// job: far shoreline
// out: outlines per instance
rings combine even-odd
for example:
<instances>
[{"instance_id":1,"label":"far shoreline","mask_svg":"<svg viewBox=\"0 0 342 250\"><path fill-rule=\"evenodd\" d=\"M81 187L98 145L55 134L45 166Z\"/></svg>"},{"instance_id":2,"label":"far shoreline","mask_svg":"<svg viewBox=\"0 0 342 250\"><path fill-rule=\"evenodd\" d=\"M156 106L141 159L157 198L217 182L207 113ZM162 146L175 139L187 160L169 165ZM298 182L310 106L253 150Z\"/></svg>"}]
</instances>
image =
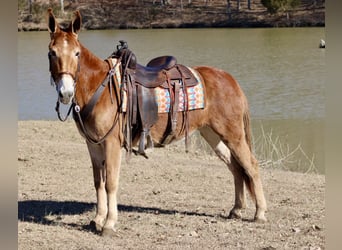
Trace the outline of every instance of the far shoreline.
<instances>
[{"instance_id":1,"label":"far shoreline","mask_svg":"<svg viewBox=\"0 0 342 250\"><path fill-rule=\"evenodd\" d=\"M214 25L210 26L202 25L204 26L194 25L175 26L155 27L136 27L134 26L126 28L120 27L113 27L107 28L109 27L91 28L84 28L81 30L88 31L95 31L118 30L152 30L175 29L206 29L210 28L217 29L256 29L263 28L267 29L288 28L325 28L325 23L319 23L321 24L312 25L290 26L283 26L261 25L257 25L243 26L245 25L237 26L226 26ZM18 25L17 32L25 32L48 31L45 23L44 25L38 24L29 24L21 27Z\"/></svg>"}]
</instances>

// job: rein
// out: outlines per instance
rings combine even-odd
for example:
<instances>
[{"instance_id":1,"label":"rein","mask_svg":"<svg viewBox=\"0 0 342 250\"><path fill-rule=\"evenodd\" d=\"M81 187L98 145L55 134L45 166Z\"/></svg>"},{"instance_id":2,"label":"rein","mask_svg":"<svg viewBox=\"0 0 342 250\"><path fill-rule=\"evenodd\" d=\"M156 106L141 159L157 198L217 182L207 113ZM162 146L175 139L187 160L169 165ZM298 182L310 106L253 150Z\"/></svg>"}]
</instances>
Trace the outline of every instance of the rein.
<instances>
[{"instance_id":1,"label":"rein","mask_svg":"<svg viewBox=\"0 0 342 250\"><path fill-rule=\"evenodd\" d=\"M74 111L74 115L76 112L78 120L81 126L82 131L87 140L88 141L93 144L99 144L103 142L109 135L113 130L117 123L119 119L119 112L116 113L115 118L113 122L112 126L108 131L101 139L97 140L94 139L90 137L89 133L88 133L82 120L80 109L81 108L77 105L75 105ZM74 117L75 119L75 114Z\"/></svg>"},{"instance_id":2,"label":"rein","mask_svg":"<svg viewBox=\"0 0 342 250\"><path fill-rule=\"evenodd\" d=\"M113 84L113 76L115 73L115 69L120 61L119 58L116 62L114 66L110 60L111 59L106 59L111 69L109 71L106 77L98 87L88 103L83 107L82 112L80 107L77 103L77 101L74 96L71 104L65 117L62 117L59 110L60 102L58 98L57 100L55 110L56 110L58 117L60 121L65 122L73 109L73 115L74 119L78 121L80 125L82 131L87 140L88 141L93 144L99 144L103 142L109 135L111 133L118 122L119 118L119 111L121 107L119 103L118 96L118 91L116 88L116 83ZM84 120L86 120L92 111L96 104L99 98L109 83L110 95L112 104L113 103L112 86L114 88L118 103L118 111L115 116L112 126L104 136L98 140L93 139L89 134L84 124ZM63 72L59 74L69 74L73 76L70 72ZM77 74L75 78L75 84L77 80ZM78 67L78 73L79 71L79 65Z\"/></svg>"},{"instance_id":3,"label":"rein","mask_svg":"<svg viewBox=\"0 0 342 250\"><path fill-rule=\"evenodd\" d=\"M71 104L66 116L63 118L59 110L60 102L58 97L57 100L55 110L60 121L65 122L70 114L71 112L71 111L75 105L75 104L73 101L72 104ZM75 75L69 71L63 71L58 73L58 76L65 74L71 76L74 82L74 86L76 85L78 78L78 74L80 70L79 55L78 57L77 66L77 70L75 74ZM54 80L51 83L52 86L55 82L55 79L53 78L52 71L51 57L51 53L49 51L48 55L49 63L50 79ZM56 88L57 90L57 85Z\"/></svg>"},{"instance_id":4,"label":"rein","mask_svg":"<svg viewBox=\"0 0 342 250\"><path fill-rule=\"evenodd\" d=\"M99 144L103 142L109 135L113 130L119 120L119 114L120 106L118 98L117 99L118 103L118 110L116 113L113 123L111 127L108 131L101 139L97 140L91 138L84 124L83 120L87 119L89 115L93 109L98 99L101 95L108 84L109 83L110 92L111 96L111 101L113 104L112 87L114 87L117 98L119 96L118 95L116 87L116 83L113 84L112 80L115 73L115 67L119 64L119 59L113 67L110 61L107 59L108 64L110 65L111 69L108 73L106 78L104 80L99 86L88 103L83 109L82 112L75 99L73 102L74 106L74 111L73 113L74 119L77 117L83 133L88 141L93 144Z\"/></svg>"},{"instance_id":5,"label":"rein","mask_svg":"<svg viewBox=\"0 0 342 250\"><path fill-rule=\"evenodd\" d=\"M76 103L74 102L72 102L72 104L70 106L66 116L63 118L61 114L59 109L60 103L58 99L57 100L55 110L57 113L58 117L60 121L65 122L70 114L72 109L74 108Z\"/></svg>"}]
</instances>

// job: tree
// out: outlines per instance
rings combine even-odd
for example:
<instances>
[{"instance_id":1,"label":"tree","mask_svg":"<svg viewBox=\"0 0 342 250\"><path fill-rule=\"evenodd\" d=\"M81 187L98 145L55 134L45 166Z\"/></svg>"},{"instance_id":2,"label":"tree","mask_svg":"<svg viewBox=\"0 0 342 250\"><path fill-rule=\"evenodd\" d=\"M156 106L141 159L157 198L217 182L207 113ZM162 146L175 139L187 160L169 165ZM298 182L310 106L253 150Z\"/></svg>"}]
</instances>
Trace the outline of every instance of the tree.
<instances>
[{"instance_id":1,"label":"tree","mask_svg":"<svg viewBox=\"0 0 342 250\"><path fill-rule=\"evenodd\" d=\"M160 0L160 3L163 7L163 5L170 4L170 0ZM156 0L153 0L153 6L155 4Z\"/></svg>"},{"instance_id":2,"label":"tree","mask_svg":"<svg viewBox=\"0 0 342 250\"><path fill-rule=\"evenodd\" d=\"M264 7L266 7L268 12L272 14L274 14L278 12L279 11L287 11L296 7L299 6L300 2L300 0L261 0L261 4L262 3Z\"/></svg>"},{"instance_id":3,"label":"tree","mask_svg":"<svg viewBox=\"0 0 342 250\"><path fill-rule=\"evenodd\" d=\"M32 14L32 0L28 0L29 12L29 14Z\"/></svg>"},{"instance_id":4,"label":"tree","mask_svg":"<svg viewBox=\"0 0 342 250\"><path fill-rule=\"evenodd\" d=\"M230 0L227 0L227 9L228 19L231 20L231 4Z\"/></svg>"},{"instance_id":5,"label":"tree","mask_svg":"<svg viewBox=\"0 0 342 250\"><path fill-rule=\"evenodd\" d=\"M61 10L62 14L64 14L64 1L62 0L60 0Z\"/></svg>"}]
</instances>

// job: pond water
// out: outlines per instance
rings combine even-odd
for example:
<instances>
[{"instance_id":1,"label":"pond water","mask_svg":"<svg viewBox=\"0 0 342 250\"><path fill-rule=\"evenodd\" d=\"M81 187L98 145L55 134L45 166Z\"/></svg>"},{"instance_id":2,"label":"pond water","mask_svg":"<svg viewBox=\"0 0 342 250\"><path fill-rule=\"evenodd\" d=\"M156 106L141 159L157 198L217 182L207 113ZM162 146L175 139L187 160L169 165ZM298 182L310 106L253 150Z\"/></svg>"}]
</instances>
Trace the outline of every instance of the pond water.
<instances>
[{"instance_id":1,"label":"pond water","mask_svg":"<svg viewBox=\"0 0 342 250\"><path fill-rule=\"evenodd\" d=\"M82 31L79 36L80 41L88 48L101 58L109 56L121 39L126 40L131 50L135 53L140 64L144 64L154 57L168 54L177 57L178 62L189 66L200 65L208 65L220 68L230 73L237 79L249 100L253 130L254 143L258 158L271 158L290 170L305 171L313 168L319 172L324 174L324 129L325 107L325 50L318 48L320 39L325 37L325 28L319 28L225 29L182 29ZM48 32L18 32L18 90L19 104L18 116L19 120L57 120L54 108L57 97L54 87L50 86L47 54L49 38ZM264 164L269 165L265 159Z\"/></svg>"}]
</instances>

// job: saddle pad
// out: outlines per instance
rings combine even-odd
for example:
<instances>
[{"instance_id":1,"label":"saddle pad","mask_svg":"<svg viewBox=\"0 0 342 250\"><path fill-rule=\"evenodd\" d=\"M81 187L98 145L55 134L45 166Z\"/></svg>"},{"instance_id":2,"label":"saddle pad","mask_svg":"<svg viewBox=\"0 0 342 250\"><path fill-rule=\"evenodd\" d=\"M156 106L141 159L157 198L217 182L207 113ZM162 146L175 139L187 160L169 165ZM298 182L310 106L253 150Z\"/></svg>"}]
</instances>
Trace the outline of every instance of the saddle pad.
<instances>
[{"instance_id":1,"label":"saddle pad","mask_svg":"<svg viewBox=\"0 0 342 250\"><path fill-rule=\"evenodd\" d=\"M195 70L189 67L188 68L192 73L195 77L198 83L198 84L192 87L187 87L188 105L188 110L203 109L205 105L204 92L203 84L201 78ZM167 113L170 111L171 103L170 93L169 90L158 86L155 90L155 96L158 107L158 113ZM112 58L112 64L116 66L112 70L114 78L115 76L115 80L119 85L120 89L122 81L120 69L120 63L116 64L116 58ZM182 89L180 89L179 94L179 106L178 111L184 111L185 109L184 94ZM127 105L127 92L123 91L121 111L126 113Z\"/></svg>"},{"instance_id":2,"label":"saddle pad","mask_svg":"<svg viewBox=\"0 0 342 250\"><path fill-rule=\"evenodd\" d=\"M188 99L188 110L203 109L205 105L203 84L201 81L201 79L196 71L190 68L189 68L196 78L198 84L192 87L188 87L186 88ZM155 90L155 95L158 106L158 113L169 113L171 106L171 102L170 93L168 89L157 87ZM185 111L185 103L183 89L180 89L179 94L179 103L178 112ZM180 84L181 80L177 80L174 84Z\"/></svg>"}]
</instances>

